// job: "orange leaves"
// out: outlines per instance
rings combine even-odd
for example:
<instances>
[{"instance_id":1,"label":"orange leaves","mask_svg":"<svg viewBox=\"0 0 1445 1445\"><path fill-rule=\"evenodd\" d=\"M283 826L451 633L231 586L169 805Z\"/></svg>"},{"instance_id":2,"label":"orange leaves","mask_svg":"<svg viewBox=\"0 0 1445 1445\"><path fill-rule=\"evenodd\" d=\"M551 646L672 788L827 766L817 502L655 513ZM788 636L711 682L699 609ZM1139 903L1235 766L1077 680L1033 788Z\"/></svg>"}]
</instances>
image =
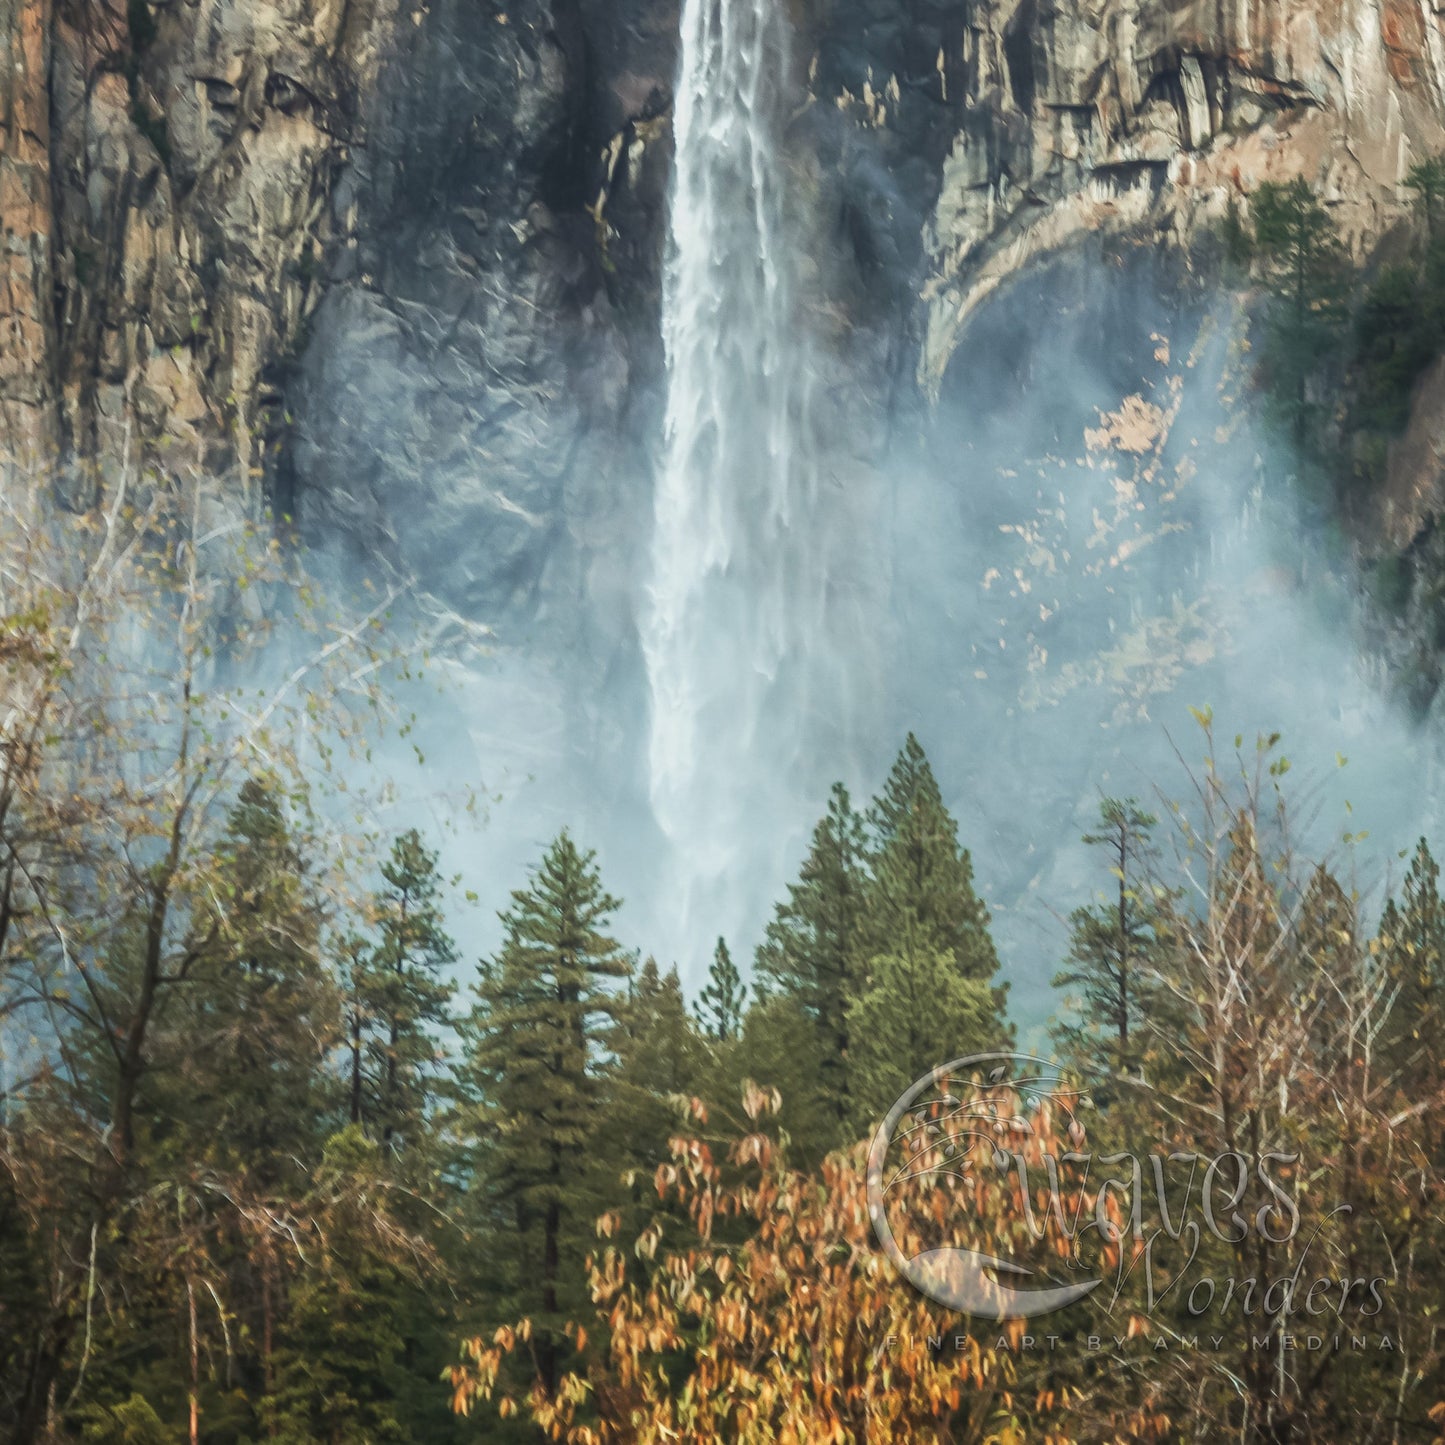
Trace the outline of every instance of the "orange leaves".
<instances>
[{"instance_id":1,"label":"orange leaves","mask_svg":"<svg viewBox=\"0 0 1445 1445\"><path fill-rule=\"evenodd\" d=\"M689 1238L677 1238L676 1216L646 1226L631 1248L609 1247L591 1262L591 1286L606 1333L605 1354L583 1375L566 1377L550 1401L535 1393L523 1405L546 1436L573 1445L632 1445L671 1440L713 1445L742 1440L798 1441L908 1440L938 1445L962 1439L1068 1440L1067 1403L1057 1389L1031 1410L1012 1394L1023 1327L1016 1321L1003 1331L1012 1344L999 1346L997 1332L976 1338L961 1318L942 1315L898 1276L875 1246L865 1202L863 1151L831 1156L814 1176L784 1169L762 1134L749 1134L732 1145L724 1171L700 1141L677 1138L670 1161L656 1175L660 1197L680 1207L692 1224ZM975 1244L1007 1254L1017 1245L1003 1216L970 1205L965 1219ZM956 1201L957 1195L919 1179L899 1186L928 1217L952 1229L958 1220L936 1212L935 1199ZM1034 1150L1052 1121L1033 1117L1022 1147ZM760 1111L773 1103L770 1093L755 1089L750 1101ZM1007 1108L999 1116L1004 1135L1017 1110Z\"/></svg>"}]
</instances>

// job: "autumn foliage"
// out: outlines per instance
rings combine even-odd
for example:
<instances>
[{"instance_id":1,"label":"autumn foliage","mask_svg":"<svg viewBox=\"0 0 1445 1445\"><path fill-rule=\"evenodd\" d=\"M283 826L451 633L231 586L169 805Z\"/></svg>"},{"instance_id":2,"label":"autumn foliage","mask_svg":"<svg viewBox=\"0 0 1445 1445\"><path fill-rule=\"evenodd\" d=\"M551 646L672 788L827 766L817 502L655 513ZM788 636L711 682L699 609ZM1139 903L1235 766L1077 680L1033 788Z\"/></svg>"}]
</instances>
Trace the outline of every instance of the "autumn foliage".
<instances>
[{"instance_id":1,"label":"autumn foliage","mask_svg":"<svg viewBox=\"0 0 1445 1445\"><path fill-rule=\"evenodd\" d=\"M496 1389L507 1357L526 1349L527 1322L464 1343L464 1361L451 1372L455 1409L464 1413L491 1399L504 1416L526 1411L548 1438L584 1445L654 1440L815 1442L868 1440L1038 1442L1057 1445L1073 1439L1068 1418L1082 1399L1066 1386L1037 1388L1021 1385L1017 1351L1026 1331L1023 1320L974 1327L936 1307L902 1280L876 1243L868 1218L864 1146L830 1155L813 1175L787 1168L765 1126L778 1096L749 1084L743 1103L753 1128L718 1157L699 1135L675 1138L655 1181L660 1205L676 1207L646 1228L628 1252L609 1242L588 1266L597 1320L573 1326L573 1340L584 1350L594 1329L607 1341L551 1395L537 1385L519 1398ZM972 1143L978 1173L962 1185L955 1169L911 1169L888 1201L895 1237L910 1258L946 1238L986 1251L1009 1252L1019 1243L1018 1175L1004 1187L984 1184L993 1147L1007 1142L1020 1105L1009 1099L990 1138L981 1131ZM1065 1148L1047 1109L1034 1113L1025 1153L1035 1159ZM1125 1438L1158 1438L1169 1423L1161 1416L1139 1417ZM1063 1194L1064 1210L1093 1210L1095 1199L1075 1191ZM1071 1252L1068 1241L1052 1230L1045 1247L1061 1257ZM707 1110L694 1099L693 1121L705 1127ZM1042 1187L1034 1202L1040 1218L1049 1212ZM599 1233L610 1239L616 1220L599 1221Z\"/></svg>"}]
</instances>

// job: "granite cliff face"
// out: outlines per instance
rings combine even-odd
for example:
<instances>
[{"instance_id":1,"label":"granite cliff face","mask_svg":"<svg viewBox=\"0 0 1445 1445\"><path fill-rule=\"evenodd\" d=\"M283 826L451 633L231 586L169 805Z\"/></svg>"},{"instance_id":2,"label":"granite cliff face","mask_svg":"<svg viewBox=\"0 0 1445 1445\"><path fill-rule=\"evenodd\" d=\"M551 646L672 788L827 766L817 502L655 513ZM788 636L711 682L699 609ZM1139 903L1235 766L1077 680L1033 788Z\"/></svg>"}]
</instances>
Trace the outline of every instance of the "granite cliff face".
<instances>
[{"instance_id":1,"label":"granite cliff face","mask_svg":"<svg viewBox=\"0 0 1445 1445\"><path fill-rule=\"evenodd\" d=\"M569 465L589 408L603 407L612 430L635 352L646 367L646 344L628 344L606 281L617 269L589 212L616 136L627 148L619 211L650 185L649 211L660 205L661 170L638 157L650 116L664 111L675 17L545 0L510 5L309 0L254 4L7 0L0 22L4 61L4 314L3 447L13 457L113 467L122 454L192 460L289 508L303 487L319 518L333 513L367 545L397 545L389 514L397 500L425 528L423 489L456 449L476 447L497 466L487 494L461 497L506 531L533 532L558 499L535 496ZM654 216L647 256L632 263L643 308L657 248ZM502 538L499 572L522 539Z\"/></svg>"},{"instance_id":2,"label":"granite cliff face","mask_svg":"<svg viewBox=\"0 0 1445 1445\"><path fill-rule=\"evenodd\" d=\"M438 589L476 615L534 611L539 580L580 521L605 548L627 533L640 508L633 475L655 429L658 296L677 24L676 0L292 1L239 5L230 0L2 0L4 353L0 363L0 436L9 455L107 468L123 451L193 458L364 549L431 570ZM936 396L972 315L1034 260L1102 231L1173 243L1184 250L1259 180L1303 175L1323 188L1363 264L1387 239L1404 211L1398 182L1411 161L1444 145L1445 33L1435 7L1392 0L1211 4L798 0L801 105L793 127L798 170L819 194L817 306L837 316L841 377ZM1435 502L1433 448L1413 446L1380 524L1394 546L1409 540ZM461 530L486 540L462 551L438 545Z\"/></svg>"},{"instance_id":3,"label":"granite cliff face","mask_svg":"<svg viewBox=\"0 0 1445 1445\"><path fill-rule=\"evenodd\" d=\"M418 576L443 605L511 640L588 658L594 679L635 668L635 614L660 416L659 304L678 23L677 0L256 0L1 0L0 452L24 466L57 469L62 495L82 503L121 462L204 466L248 508L294 516L305 540ZM977 383L969 337L990 306L1015 319L991 379L1026 379L1029 345L1047 345L1052 307L1104 278L1118 245L1165 248L1186 278L1228 205L1265 180L1303 176L1322 189L1362 270L1402 245L1404 171L1445 144L1445 14L1404 0L1318 0L1306 5L1023 0L796 0L798 104L787 137L789 163L813 220L805 303L826 359L834 476L857 484ZM1381 489L1354 522L1365 555L1427 550L1444 497L1439 376L1429 377ZM1066 255L1085 257L1050 298L1029 281ZM1025 314L1006 294L1020 286L1040 300Z\"/></svg>"}]
</instances>

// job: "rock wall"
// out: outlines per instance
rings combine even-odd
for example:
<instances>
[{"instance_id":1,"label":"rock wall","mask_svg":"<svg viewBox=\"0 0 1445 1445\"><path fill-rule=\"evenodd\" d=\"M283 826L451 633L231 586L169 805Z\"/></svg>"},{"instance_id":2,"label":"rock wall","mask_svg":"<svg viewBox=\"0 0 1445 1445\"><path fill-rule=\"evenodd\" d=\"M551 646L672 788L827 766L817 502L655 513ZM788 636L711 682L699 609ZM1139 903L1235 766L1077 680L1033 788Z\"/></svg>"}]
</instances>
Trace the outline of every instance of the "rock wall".
<instances>
[{"instance_id":1,"label":"rock wall","mask_svg":"<svg viewBox=\"0 0 1445 1445\"><path fill-rule=\"evenodd\" d=\"M619 134L630 143L628 204L654 210L662 193L632 134L665 108L675 22L667 4L584 5L577 0L519 0L518 4L393 0L6 0L0 14L4 359L0 366L0 448L13 459L111 467L122 457L197 460L251 492L297 479L288 448L330 489L328 427L341 422L352 378L341 355L316 359L317 347L380 346L380 331L408 335L439 390L457 390L457 367L487 373L486 391L510 392L521 412L566 369L572 330L605 330L612 322L605 278L620 271L588 209L601 185L602 151ZM343 393L314 403L327 415L309 432L291 397L309 405L330 380Z\"/></svg>"},{"instance_id":2,"label":"rock wall","mask_svg":"<svg viewBox=\"0 0 1445 1445\"><path fill-rule=\"evenodd\" d=\"M252 505L267 496L313 540L342 538L365 558L424 573L451 607L528 626L579 600L624 611L656 426L657 324L678 0L0 0L0 210L0 452L33 467L57 459L82 497L125 457L163 467L184 459L228 477ZM1189 247L1259 180L1303 175L1322 188L1363 263L1385 242L1405 210L1399 180L1414 159L1445 147L1445 31L1433 5L1402 0L1188 0L793 0L802 60L793 152L817 203L816 321L836 341L837 384L868 404L838 407L861 452L878 452L900 399L936 397L974 313L1029 264L1100 232ZM1442 500L1434 449L1411 444L1376 532L1404 546Z\"/></svg>"}]
</instances>

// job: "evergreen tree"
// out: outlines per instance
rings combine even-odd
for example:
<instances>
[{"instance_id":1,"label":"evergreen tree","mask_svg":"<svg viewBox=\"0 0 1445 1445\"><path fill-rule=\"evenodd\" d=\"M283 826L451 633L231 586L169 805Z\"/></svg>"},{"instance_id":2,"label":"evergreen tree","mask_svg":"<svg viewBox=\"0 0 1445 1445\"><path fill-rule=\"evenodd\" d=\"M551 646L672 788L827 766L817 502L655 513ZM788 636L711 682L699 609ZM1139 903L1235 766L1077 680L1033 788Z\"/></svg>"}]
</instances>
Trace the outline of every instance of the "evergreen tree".
<instances>
[{"instance_id":1,"label":"evergreen tree","mask_svg":"<svg viewBox=\"0 0 1445 1445\"><path fill-rule=\"evenodd\" d=\"M688 1119L688 1101L707 1091L712 1062L708 1045L689 1013L677 969L662 973L650 957L628 982L627 997L610 1037L616 1060L614 1073L609 1082L607 1115L598 1141L597 1212L621 1205L626 1228L641 1227L656 1209L655 1172L669 1157L668 1142ZM576 1193L579 1205L592 1197L585 1180Z\"/></svg>"},{"instance_id":2,"label":"evergreen tree","mask_svg":"<svg viewBox=\"0 0 1445 1445\"><path fill-rule=\"evenodd\" d=\"M868 811L867 820L875 852L880 851L894 838L920 796L936 798L941 808L941 796L925 752L914 733L910 732L891 768L889 775Z\"/></svg>"},{"instance_id":3,"label":"evergreen tree","mask_svg":"<svg viewBox=\"0 0 1445 1445\"><path fill-rule=\"evenodd\" d=\"M870 815L874 841L871 883L867 891L866 930L869 957L895 952L905 944L911 953L951 954L954 966L964 978L990 982L998 970L998 959L990 936L988 911L974 889L971 855L958 844L956 823L944 805L934 774L916 739L910 734ZM996 1008L1002 1010L1003 990L997 991Z\"/></svg>"},{"instance_id":4,"label":"evergreen tree","mask_svg":"<svg viewBox=\"0 0 1445 1445\"><path fill-rule=\"evenodd\" d=\"M1358 374L1357 420L1365 427L1389 434L1401 430L1408 420L1415 383L1445 346L1445 238L1439 231L1439 208L1445 193L1445 157L1433 157L1417 163L1406 176L1405 185L1414 192L1421 239L1419 254L1408 261L1385 266L1366 294L1357 314L1355 362Z\"/></svg>"},{"instance_id":5,"label":"evergreen tree","mask_svg":"<svg viewBox=\"0 0 1445 1445\"><path fill-rule=\"evenodd\" d=\"M747 989L723 939L718 937L707 984L700 993L696 1010L698 1020L708 1037L718 1042L727 1043L735 1041L740 1035L746 1002Z\"/></svg>"},{"instance_id":6,"label":"evergreen tree","mask_svg":"<svg viewBox=\"0 0 1445 1445\"><path fill-rule=\"evenodd\" d=\"M816 827L798 882L789 886L787 901L779 904L755 958L758 994L774 988L795 1003L816 1030L818 1081L839 1126L849 1118L846 1065L849 1047L847 1007L857 979L867 887L863 821L855 811L841 782L832 788L828 809Z\"/></svg>"},{"instance_id":7,"label":"evergreen tree","mask_svg":"<svg viewBox=\"0 0 1445 1445\"><path fill-rule=\"evenodd\" d=\"M416 1261L410 1250L397 1248L396 1236L358 1201L381 1191L395 1161L384 1160L380 1146L352 1124L329 1140L306 1204L324 1221L325 1252L291 1285L286 1312L278 1325L275 1357L259 1409L265 1437L290 1445L405 1445L416 1438L400 1417L396 1405L405 1348L401 1317L408 1292L408 1270Z\"/></svg>"},{"instance_id":8,"label":"evergreen tree","mask_svg":"<svg viewBox=\"0 0 1445 1445\"><path fill-rule=\"evenodd\" d=\"M1425 242L1427 249L1435 242L1437 212L1445 196L1445 156L1436 155L1425 159L1415 164L1406 175L1404 185L1414 192L1423 222Z\"/></svg>"},{"instance_id":9,"label":"evergreen tree","mask_svg":"<svg viewBox=\"0 0 1445 1445\"><path fill-rule=\"evenodd\" d=\"M1286 184L1267 182L1258 187L1253 200L1255 248L1264 265L1266 282L1274 297L1265 353L1269 386L1291 430L1297 448L1305 447L1313 412L1310 400L1310 383L1336 346L1343 319L1345 260L1332 217L1303 177Z\"/></svg>"},{"instance_id":10,"label":"evergreen tree","mask_svg":"<svg viewBox=\"0 0 1445 1445\"><path fill-rule=\"evenodd\" d=\"M384 1143L403 1142L420 1127L436 1089L431 1077L442 1058L437 1033L451 1023L449 1005L454 989L443 973L456 959L455 947L445 929L439 898L441 883L436 867L436 854L427 849L415 829L398 837L380 871L385 886L373 899L375 943L350 943L351 994L349 1027L351 1056L350 1117Z\"/></svg>"},{"instance_id":11,"label":"evergreen tree","mask_svg":"<svg viewBox=\"0 0 1445 1445\"><path fill-rule=\"evenodd\" d=\"M323 965L320 953L321 912L273 786L255 777L242 785L216 854L216 877L207 924L216 930L217 942L197 967L193 988L186 992L186 1068L177 1076L185 1095L179 1103L191 1137L219 1145L261 1181L274 1184L325 1137L318 1124L331 1114L336 1088L322 1064L338 1039L340 1004L337 987Z\"/></svg>"},{"instance_id":12,"label":"evergreen tree","mask_svg":"<svg viewBox=\"0 0 1445 1445\"><path fill-rule=\"evenodd\" d=\"M962 975L950 950L937 950L929 941L904 938L894 950L872 958L866 987L848 1005L848 1023L853 1044L850 1067L854 1132L865 1133L875 1129L891 1105L910 1083L928 1070L952 1059L998 1047L1000 1031L993 992L984 981Z\"/></svg>"},{"instance_id":13,"label":"evergreen tree","mask_svg":"<svg viewBox=\"0 0 1445 1445\"><path fill-rule=\"evenodd\" d=\"M619 902L604 891L591 853L582 853L565 830L549 848L526 889L514 892L512 907L501 915L506 937L497 957L483 966L477 988L478 1004L464 1030L466 1053L462 1073L479 1145L473 1179L485 1220L504 1235L497 1243L499 1284L507 1297L504 1316L526 1315L533 1321L537 1375L545 1390L554 1389L564 1352L563 1325L583 1303L576 1290L598 1207L592 1192L599 1172L592 1152L603 1135L614 1063L615 1023L627 1007L615 984L631 974L631 962L606 929ZM685 1022L678 988L676 1006Z\"/></svg>"},{"instance_id":14,"label":"evergreen tree","mask_svg":"<svg viewBox=\"0 0 1445 1445\"><path fill-rule=\"evenodd\" d=\"M1069 964L1053 979L1054 987L1070 990L1076 1018L1055 1031L1065 1055L1086 1072L1103 1066L1113 1073L1142 1076L1147 1043L1143 1023L1152 1016L1156 1026L1164 1003L1157 983L1161 913L1151 885L1152 834L1158 819L1139 808L1135 800L1104 799L1100 806L1100 830L1085 834L1082 841L1104 853L1113 882L1105 899L1072 913Z\"/></svg>"}]
</instances>

